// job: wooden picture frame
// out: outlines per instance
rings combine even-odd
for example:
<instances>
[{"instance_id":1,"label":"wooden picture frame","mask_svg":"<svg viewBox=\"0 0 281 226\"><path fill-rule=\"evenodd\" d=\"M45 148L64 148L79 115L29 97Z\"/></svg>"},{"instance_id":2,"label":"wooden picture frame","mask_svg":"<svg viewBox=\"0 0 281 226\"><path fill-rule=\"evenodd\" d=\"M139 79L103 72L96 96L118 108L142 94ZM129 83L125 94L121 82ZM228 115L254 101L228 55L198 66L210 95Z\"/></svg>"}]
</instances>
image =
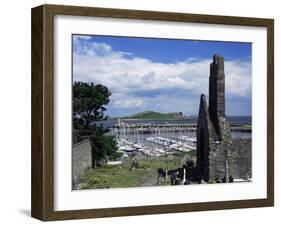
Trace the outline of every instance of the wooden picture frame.
<instances>
[{"instance_id":1,"label":"wooden picture frame","mask_svg":"<svg viewBox=\"0 0 281 226\"><path fill-rule=\"evenodd\" d=\"M183 212L243 208L274 206L274 19L269 19L253 18L191 14L130 10L120 9L98 8L70 6L52 5L43 5L32 9L32 123L32 188L31 213L32 217L45 221L56 220L91 218L121 216ZM262 27L267 28L267 161L267 198L243 200L191 203L185 203L162 205L89 209L81 209L65 211L54 211L54 204L54 110L54 15L62 15L96 17L134 19L160 21L181 22L198 23L222 25L232 25Z\"/></svg>"}]
</instances>

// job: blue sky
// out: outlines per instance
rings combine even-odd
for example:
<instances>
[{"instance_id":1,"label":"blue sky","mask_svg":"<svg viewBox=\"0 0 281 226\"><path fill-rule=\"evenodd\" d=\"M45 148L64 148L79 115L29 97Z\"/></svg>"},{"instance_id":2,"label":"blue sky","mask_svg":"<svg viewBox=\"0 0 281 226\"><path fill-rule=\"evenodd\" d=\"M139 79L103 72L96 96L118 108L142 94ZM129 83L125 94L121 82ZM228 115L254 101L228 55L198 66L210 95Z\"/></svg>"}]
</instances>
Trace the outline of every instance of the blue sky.
<instances>
[{"instance_id":1,"label":"blue sky","mask_svg":"<svg viewBox=\"0 0 281 226\"><path fill-rule=\"evenodd\" d=\"M146 38L138 38L126 37L73 35L73 81L79 81L99 83L107 86L112 94L110 103L107 107L107 115L114 117L123 116L143 111L150 110L164 112L182 112L187 115L197 115L199 104L199 97L201 93L208 95L209 66L212 61L213 54L219 54L224 57L225 61L226 87L226 115L251 115L251 85L252 81L251 76L251 43L201 41L197 40L181 40Z\"/></svg>"}]
</instances>

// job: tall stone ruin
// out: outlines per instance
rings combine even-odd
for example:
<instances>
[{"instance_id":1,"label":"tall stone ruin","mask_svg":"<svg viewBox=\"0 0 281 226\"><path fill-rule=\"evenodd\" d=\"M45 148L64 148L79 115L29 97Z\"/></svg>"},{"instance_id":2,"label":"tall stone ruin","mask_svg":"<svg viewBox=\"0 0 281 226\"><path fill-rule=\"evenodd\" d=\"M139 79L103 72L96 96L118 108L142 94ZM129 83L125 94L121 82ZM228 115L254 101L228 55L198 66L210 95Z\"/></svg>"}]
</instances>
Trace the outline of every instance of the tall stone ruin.
<instances>
[{"instance_id":1,"label":"tall stone ruin","mask_svg":"<svg viewBox=\"0 0 281 226\"><path fill-rule=\"evenodd\" d=\"M235 178L243 178L247 174L251 177L251 142L249 142L242 148L232 140L230 126L225 117L225 83L224 62L224 58L218 55L213 55L213 61L210 65L209 90L209 108L207 104L205 95L201 93L197 126L197 154L196 169L197 175L207 181L218 177L227 179L230 175Z\"/></svg>"},{"instance_id":2,"label":"tall stone ruin","mask_svg":"<svg viewBox=\"0 0 281 226\"><path fill-rule=\"evenodd\" d=\"M216 131L217 135L220 136L219 119L219 117L225 118L225 84L224 63L224 58L214 54L213 61L210 65L209 89L209 112L211 120L212 121Z\"/></svg>"}]
</instances>

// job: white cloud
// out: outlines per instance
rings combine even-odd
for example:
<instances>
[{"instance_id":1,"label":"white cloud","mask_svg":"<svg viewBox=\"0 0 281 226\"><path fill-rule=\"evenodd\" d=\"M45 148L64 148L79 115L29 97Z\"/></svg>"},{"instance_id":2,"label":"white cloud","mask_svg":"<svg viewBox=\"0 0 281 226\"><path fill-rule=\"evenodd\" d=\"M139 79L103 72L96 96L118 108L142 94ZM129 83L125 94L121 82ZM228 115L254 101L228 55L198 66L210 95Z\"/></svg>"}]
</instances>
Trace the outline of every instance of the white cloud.
<instances>
[{"instance_id":1,"label":"white cloud","mask_svg":"<svg viewBox=\"0 0 281 226\"><path fill-rule=\"evenodd\" d=\"M130 53L119 52L112 50L111 46L105 43L100 43L87 41L88 39L84 37L83 39L78 38L74 39L73 74L74 81L79 81L100 83L107 86L113 94L111 98L111 102L110 107L115 108L119 106L125 108L141 108L145 109L149 107L157 106L162 109L167 108L167 111L172 111L172 108L177 108L173 110L178 112L187 101L187 96L192 96L199 100L199 95L202 93L208 94L209 72L211 59L188 59L179 62L167 64L152 61L148 59L137 57ZM233 97L244 97L251 94L251 64L248 62L236 61L225 61L226 89L227 95ZM190 107L197 113L197 102L193 101L194 106L190 103ZM145 93L152 94L146 96Z\"/></svg>"},{"instance_id":2,"label":"white cloud","mask_svg":"<svg viewBox=\"0 0 281 226\"><path fill-rule=\"evenodd\" d=\"M143 105L143 100L138 98L133 98L131 99L120 99L113 102L113 106L114 106L118 108L134 108L139 107Z\"/></svg>"},{"instance_id":3,"label":"white cloud","mask_svg":"<svg viewBox=\"0 0 281 226\"><path fill-rule=\"evenodd\" d=\"M144 102L142 98L135 97L130 95L128 95L121 93L113 93L111 97L111 107L114 108L125 108L123 109L137 108L143 106Z\"/></svg>"},{"instance_id":4,"label":"white cloud","mask_svg":"<svg viewBox=\"0 0 281 226\"><path fill-rule=\"evenodd\" d=\"M251 63L247 62L239 61L226 61L225 64L226 84L226 89L228 93L228 95L235 96L240 97L238 96L244 97L250 95L251 95L251 86L252 82L251 71Z\"/></svg>"}]
</instances>

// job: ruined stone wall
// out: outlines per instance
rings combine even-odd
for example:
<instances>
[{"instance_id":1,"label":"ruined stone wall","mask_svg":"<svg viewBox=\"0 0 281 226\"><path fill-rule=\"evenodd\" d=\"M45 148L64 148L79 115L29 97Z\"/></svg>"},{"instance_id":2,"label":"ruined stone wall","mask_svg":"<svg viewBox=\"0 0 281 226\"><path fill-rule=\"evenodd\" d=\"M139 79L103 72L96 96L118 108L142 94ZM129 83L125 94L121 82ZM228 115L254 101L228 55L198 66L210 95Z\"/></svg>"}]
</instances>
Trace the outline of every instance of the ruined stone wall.
<instances>
[{"instance_id":1,"label":"ruined stone wall","mask_svg":"<svg viewBox=\"0 0 281 226\"><path fill-rule=\"evenodd\" d=\"M229 161L231 157L233 143L232 143L230 126L229 124L223 116L219 117L219 128L221 132L221 140L218 140L210 145L209 161L209 165L210 177L212 179L216 178L218 175L221 179L222 178L226 176L226 171L227 163L229 167Z\"/></svg>"},{"instance_id":2,"label":"ruined stone wall","mask_svg":"<svg viewBox=\"0 0 281 226\"><path fill-rule=\"evenodd\" d=\"M247 177L253 178L252 177L252 140L250 139L234 139L233 142L231 156L229 162L229 173L235 178L249 179Z\"/></svg>"},{"instance_id":3,"label":"ruined stone wall","mask_svg":"<svg viewBox=\"0 0 281 226\"><path fill-rule=\"evenodd\" d=\"M209 108L207 105L205 95L201 94L197 126L197 158L196 167L199 177L203 177L206 181L220 177L221 179L230 175L234 178L244 178L251 177L252 173L251 158L251 141L247 140L232 140L230 126L225 117L225 85L224 62L224 58L215 54L213 57L213 61L210 65L209 90Z\"/></svg>"},{"instance_id":4,"label":"ruined stone wall","mask_svg":"<svg viewBox=\"0 0 281 226\"><path fill-rule=\"evenodd\" d=\"M75 182L79 176L85 172L85 170L90 169L92 165L91 146L90 141L87 139L84 140L74 145L73 144L72 153L72 177Z\"/></svg>"},{"instance_id":5,"label":"ruined stone wall","mask_svg":"<svg viewBox=\"0 0 281 226\"><path fill-rule=\"evenodd\" d=\"M210 179L214 179L218 176L221 178L225 177L227 173L236 179L240 178L247 179L252 177L252 162L251 139L232 139L229 124L223 117L220 117L220 123L221 131L225 131L222 134L222 138L220 142L210 144L209 161L209 175ZM228 166L228 171L226 168L226 163Z\"/></svg>"}]
</instances>

